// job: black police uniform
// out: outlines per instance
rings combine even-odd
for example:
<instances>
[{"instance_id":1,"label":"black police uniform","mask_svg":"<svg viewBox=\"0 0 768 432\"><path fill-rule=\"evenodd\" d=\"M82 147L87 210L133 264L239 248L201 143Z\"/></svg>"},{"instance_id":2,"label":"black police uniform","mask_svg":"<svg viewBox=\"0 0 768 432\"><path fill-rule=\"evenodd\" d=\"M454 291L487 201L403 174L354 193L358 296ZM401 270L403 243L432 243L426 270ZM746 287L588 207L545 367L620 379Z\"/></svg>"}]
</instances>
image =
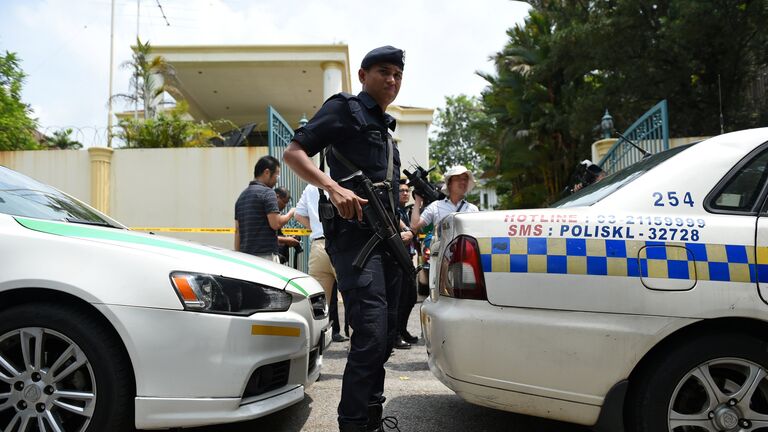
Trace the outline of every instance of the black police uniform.
<instances>
[{"instance_id":1,"label":"black police uniform","mask_svg":"<svg viewBox=\"0 0 768 432\"><path fill-rule=\"evenodd\" d=\"M352 262L374 233L356 220L344 220L336 216L333 234L326 231L326 249L336 271L338 288L342 296L352 332L350 350L343 378L341 399L338 409L339 423L364 425L368 422L369 410L380 417L385 375L384 365L392 350L397 332L397 307L401 283L401 270L395 261L385 252L383 243L376 247L361 270L353 269ZM376 184L388 178L393 179L387 196L382 196L382 202L395 218L393 203L397 203L397 196L400 167L399 153L396 145L392 145L393 157L393 173L387 176L389 130L394 130L396 120L384 112L369 94L362 92L356 96L340 94L330 97L307 125L297 130L294 138L311 157L330 145ZM330 147L326 153L331 177L345 187L354 190L356 185L349 181L343 181L354 172L336 157ZM359 108L356 115L351 111Z\"/></svg>"}]
</instances>

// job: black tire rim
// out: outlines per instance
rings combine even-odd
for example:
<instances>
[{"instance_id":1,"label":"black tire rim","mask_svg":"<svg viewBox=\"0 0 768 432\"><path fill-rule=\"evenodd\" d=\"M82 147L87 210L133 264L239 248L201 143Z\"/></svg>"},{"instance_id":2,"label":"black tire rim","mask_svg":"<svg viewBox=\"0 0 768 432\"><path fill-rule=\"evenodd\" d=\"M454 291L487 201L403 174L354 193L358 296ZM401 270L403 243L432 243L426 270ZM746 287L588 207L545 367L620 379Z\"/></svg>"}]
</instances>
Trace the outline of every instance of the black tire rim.
<instances>
[{"instance_id":1,"label":"black tire rim","mask_svg":"<svg viewBox=\"0 0 768 432\"><path fill-rule=\"evenodd\" d=\"M8 332L0 336L0 430L7 432L84 432L92 420L97 397L96 382L91 363L81 348L73 341L62 333L42 327L25 327Z\"/></svg>"},{"instance_id":2,"label":"black tire rim","mask_svg":"<svg viewBox=\"0 0 768 432\"><path fill-rule=\"evenodd\" d=\"M768 371L762 366L749 360L738 358L719 358L705 362L686 373L678 383L671 397L668 412L668 422L669 432L698 432L749 431L768 427Z\"/></svg>"}]
</instances>

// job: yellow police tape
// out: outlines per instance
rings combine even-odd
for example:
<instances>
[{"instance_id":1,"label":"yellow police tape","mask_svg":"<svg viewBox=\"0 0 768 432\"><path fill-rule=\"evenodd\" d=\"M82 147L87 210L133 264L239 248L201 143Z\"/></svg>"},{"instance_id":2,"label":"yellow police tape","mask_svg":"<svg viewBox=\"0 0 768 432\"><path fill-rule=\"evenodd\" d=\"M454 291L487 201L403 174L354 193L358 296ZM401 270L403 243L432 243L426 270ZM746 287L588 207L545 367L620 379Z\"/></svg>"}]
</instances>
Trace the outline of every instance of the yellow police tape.
<instances>
[{"instance_id":1,"label":"yellow police tape","mask_svg":"<svg viewBox=\"0 0 768 432\"><path fill-rule=\"evenodd\" d=\"M235 228L197 228L159 227L133 227L130 229L135 231L158 232L194 233L205 233L228 234L235 234ZM289 235L306 236L310 234L311 230L303 228L283 228L281 232L285 235Z\"/></svg>"},{"instance_id":2,"label":"yellow police tape","mask_svg":"<svg viewBox=\"0 0 768 432\"><path fill-rule=\"evenodd\" d=\"M204 233L227 234L235 234L235 228L188 228L166 227L133 227L129 229L136 231L157 232L193 233ZM302 236L306 236L310 235L312 231L310 229L302 228L282 228L282 235ZM420 233L418 238L422 239L426 236Z\"/></svg>"}]
</instances>

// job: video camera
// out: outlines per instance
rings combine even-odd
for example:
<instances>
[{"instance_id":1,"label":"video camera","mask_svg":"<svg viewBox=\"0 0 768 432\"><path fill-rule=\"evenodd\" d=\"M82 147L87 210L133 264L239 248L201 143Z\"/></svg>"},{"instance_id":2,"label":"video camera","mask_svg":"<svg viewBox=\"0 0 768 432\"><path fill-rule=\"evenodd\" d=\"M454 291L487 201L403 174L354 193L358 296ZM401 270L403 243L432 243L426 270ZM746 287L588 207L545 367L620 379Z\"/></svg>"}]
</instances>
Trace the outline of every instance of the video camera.
<instances>
[{"instance_id":1,"label":"video camera","mask_svg":"<svg viewBox=\"0 0 768 432\"><path fill-rule=\"evenodd\" d=\"M417 164L412 173L404 169L403 172L408 179L409 185L413 187L414 189L413 193L422 197L424 201L424 207L434 201L441 200L446 197L439 189L429 181L428 174L436 168L434 167L426 170Z\"/></svg>"}]
</instances>

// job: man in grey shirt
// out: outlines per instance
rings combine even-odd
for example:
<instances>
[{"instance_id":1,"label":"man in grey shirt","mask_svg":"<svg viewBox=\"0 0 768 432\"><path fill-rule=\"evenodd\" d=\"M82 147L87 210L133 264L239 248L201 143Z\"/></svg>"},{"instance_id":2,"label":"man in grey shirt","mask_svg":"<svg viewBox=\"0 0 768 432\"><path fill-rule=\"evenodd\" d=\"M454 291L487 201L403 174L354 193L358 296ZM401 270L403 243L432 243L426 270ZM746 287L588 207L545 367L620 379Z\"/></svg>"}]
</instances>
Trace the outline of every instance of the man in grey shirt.
<instances>
[{"instance_id":1,"label":"man in grey shirt","mask_svg":"<svg viewBox=\"0 0 768 432\"><path fill-rule=\"evenodd\" d=\"M235 205L235 250L247 253L279 263L277 231L282 227L293 217L294 209L283 215L280 214L276 196L273 188L279 179L280 169L279 161L271 156L264 156L257 161L254 170L254 179L240 195Z\"/></svg>"}]
</instances>

